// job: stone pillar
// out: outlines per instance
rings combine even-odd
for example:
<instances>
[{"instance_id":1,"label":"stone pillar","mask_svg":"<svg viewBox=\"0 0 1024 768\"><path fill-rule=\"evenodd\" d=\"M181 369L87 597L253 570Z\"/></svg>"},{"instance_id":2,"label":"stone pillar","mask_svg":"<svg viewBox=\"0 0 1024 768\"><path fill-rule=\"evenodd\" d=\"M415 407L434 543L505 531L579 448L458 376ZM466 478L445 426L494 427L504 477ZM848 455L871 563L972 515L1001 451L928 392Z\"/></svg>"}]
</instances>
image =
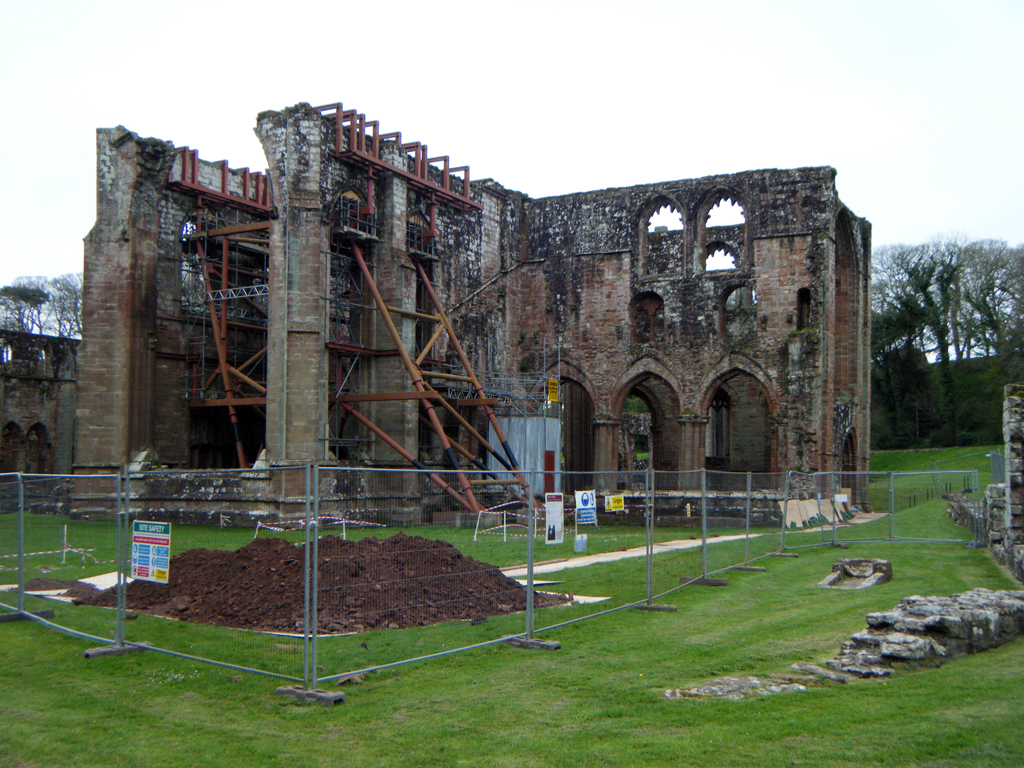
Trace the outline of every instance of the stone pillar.
<instances>
[{"instance_id":1,"label":"stone pillar","mask_svg":"<svg viewBox=\"0 0 1024 768\"><path fill-rule=\"evenodd\" d=\"M326 449L327 379L327 356L325 347L326 301L329 266L322 254L327 245L327 226L322 222L320 190L325 128L322 116L306 103L282 111L259 114L256 132L263 145L268 164L273 206L280 215L271 222L270 243L268 345L267 450L272 464L323 459Z\"/></svg>"},{"instance_id":2,"label":"stone pillar","mask_svg":"<svg viewBox=\"0 0 1024 768\"><path fill-rule=\"evenodd\" d=\"M679 471L690 471L703 469L705 465L706 450L705 446L706 428L709 421L707 417L690 414L683 414L679 419L681 430L681 443Z\"/></svg>"},{"instance_id":3,"label":"stone pillar","mask_svg":"<svg viewBox=\"0 0 1024 768\"><path fill-rule=\"evenodd\" d=\"M173 146L154 139L141 139L123 127L97 130L97 218L94 226L85 239L82 342L79 349L76 448L76 472L83 473L113 470L128 461L132 454L153 445L155 408L154 389L158 260L161 194L173 160Z\"/></svg>"},{"instance_id":4,"label":"stone pillar","mask_svg":"<svg viewBox=\"0 0 1024 768\"><path fill-rule=\"evenodd\" d=\"M1005 540L1004 544L1009 552L1014 545L1024 545L1024 384L1012 384L1004 387L1003 421L1006 465Z\"/></svg>"},{"instance_id":5,"label":"stone pillar","mask_svg":"<svg viewBox=\"0 0 1024 768\"><path fill-rule=\"evenodd\" d=\"M607 414L597 414L594 419L595 471L599 473L614 473L618 471L618 438L622 420L614 418Z\"/></svg>"}]
</instances>

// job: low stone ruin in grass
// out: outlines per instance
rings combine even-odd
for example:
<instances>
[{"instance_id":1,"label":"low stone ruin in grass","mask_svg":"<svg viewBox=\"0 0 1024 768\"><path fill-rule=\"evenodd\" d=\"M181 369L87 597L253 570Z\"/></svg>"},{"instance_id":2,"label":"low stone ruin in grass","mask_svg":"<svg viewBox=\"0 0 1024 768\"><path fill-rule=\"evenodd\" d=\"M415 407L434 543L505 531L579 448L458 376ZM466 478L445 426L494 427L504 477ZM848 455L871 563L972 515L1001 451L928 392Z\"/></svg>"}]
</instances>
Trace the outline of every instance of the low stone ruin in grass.
<instances>
[{"instance_id":1,"label":"low stone ruin in grass","mask_svg":"<svg viewBox=\"0 0 1024 768\"><path fill-rule=\"evenodd\" d=\"M946 597L906 597L892 610L869 614L867 618L868 628L852 636L836 658L827 663L827 668L801 662L793 665L793 670L843 683L860 678L890 676L896 668L936 666L956 658L997 647L1024 635L1024 591L978 589ZM814 678L773 675L764 679L749 677L715 679L695 688L667 690L663 696L670 699L711 697L739 699L807 689L803 684Z\"/></svg>"},{"instance_id":2,"label":"low stone ruin in grass","mask_svg":"<svg viewBox=\"0 0 1024 768\"><path fill-rule=\"evenodd\" d=\"M820 582L817 586L825 588L854 589L866 588L891 581L893 574L891 561L869 558L842 558L833 564L832 573Z\"/></svg>"},{"instance_id":3,"label":"low stone ruin in grass","mask_svg":"<svg viewBox=\"0 0 1024 768\"><path fill-rule=\"evenodd\" d=\"M892 610L867 615L868 628L852 636L829 666L835 670L860 677L880 677L892 675L893 665L935 666L955 658L997 647L1024 634L1024 591L995 591L980 588L948 597L929 597L913 596L905 598Z\"/></svg>"}]
</instances>

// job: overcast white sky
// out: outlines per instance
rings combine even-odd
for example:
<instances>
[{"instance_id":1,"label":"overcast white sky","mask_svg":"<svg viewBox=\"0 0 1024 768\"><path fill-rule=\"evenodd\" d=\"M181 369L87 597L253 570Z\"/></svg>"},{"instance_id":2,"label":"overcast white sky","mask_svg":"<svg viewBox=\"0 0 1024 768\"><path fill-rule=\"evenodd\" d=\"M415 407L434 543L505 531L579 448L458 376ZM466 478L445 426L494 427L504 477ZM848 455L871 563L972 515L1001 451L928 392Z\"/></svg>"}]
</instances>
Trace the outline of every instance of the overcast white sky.
<instances>
[{"instance_id":1,"label":"overcast white sky","mask_svg":"<svg viewBox=\"0 0 1024 768\"><path fill-rule=\"evenodd\" d=\"M0 286L23 274L52 276L82 269L82 239L95 221L95 127L118 126L198 149L203 158L262 170L266 161L252 131L257 113L305 101L317 105L340 101L381 122L381 128L428 144L432 155L450 155L453 165L469 164L475 180L488 177L535 197L770 167L834 165L843 202L874 223L874 245L921 241L952 233L1024 243L1024 55L1024 3L1019 0L921 1L713 0L517 0L512 3L387 0L383 2L276 2L54 0L6 4L0 31L0 174L0 215L7 236L0 259Z\"/></svg>"}]
</instances>

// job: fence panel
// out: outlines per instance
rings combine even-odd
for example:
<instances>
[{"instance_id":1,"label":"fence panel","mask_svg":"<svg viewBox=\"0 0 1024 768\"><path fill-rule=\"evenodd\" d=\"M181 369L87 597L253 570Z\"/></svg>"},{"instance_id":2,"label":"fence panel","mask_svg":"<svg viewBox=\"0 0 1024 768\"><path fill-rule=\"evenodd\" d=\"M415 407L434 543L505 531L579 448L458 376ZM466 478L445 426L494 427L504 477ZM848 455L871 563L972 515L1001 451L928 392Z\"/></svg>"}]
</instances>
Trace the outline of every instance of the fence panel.
<instances>
[{"instance_id":1,"label":"fence panel","mask_svg":"<svg viewBox=\"0 0 1024 768\"><path fill-rule=\"evenodd\" d=\"M117 617L111 608L75 604L79 599L116 582L117 560L117 476L98 476L22 475L5 477L0 494L4 511L0 518L0 538L5 544L0 566L4 582L11 583L6 576L16 574L16 559L8 556L11 542L16 554L18 541L17 524L18 487L20 481L24 510L22 540L24 551L24 610L31 612L53 611L53 622L71 631L113 641Z\"/></svg>"},{"instance_id":2,"label":"fence panel","mask_svg":"<svg viewBox=\"0 0 1024 768\"><path fill-rule=\"evenodd\" d=\"M19 590L19 586L24 586L23 558L19 557L19 552L23 552L23 518L20 511L21 503L20 476L16 474L1 474L0 479L0 582L3 586L3 593L0 597L0 603L8 607L3 610L21 610L24 606L24 595Z\"/></svg>"},{"instance_id":3,"label":"fence panel","mask_svg":"<svg viewBox=\"0 0 1024 768\"><path fill-rule=\"evenodd\" d=\"M934 539L935 515L946 517L947 502L941 497L948 494L966 495L977 502L977 474L972 471L948 471L801 474L793 471L790 476L790 491L787 503L786 549L825 545L834 541L851 543L856 541ZM975 538L974 528L950 532L955 540Z\"/></svg>"},{"instance_id":4,"label":"fence panel","mask_svg":"<svg viewBox=\"0 0 1024 768\"><path fill-rule=\"evenodd\" d=\"M356 672L451 652L524 632L525 588L500 570L526 562L528 516L526 499L515 477L505 472L439 472L331 468L319 470L318 541L315 599L315 653L319 679L335 679ZM471 495L485 511L474 515L463 502Z\"/></svg>"},{"instance_id":5,"label":"fence panel","mask_svg":"<svg viewBox=\"0 0 1024 768\"><path fill-rule=\"evenodd\" d=\"M659 543L654 556L654 592L660 593L687 585L695 587L706 579L727 579L732 568L756 563L768 553L778 551L780 544L781 508L785 479L782 473L734 473L700 470L686 473L656 473L654 485L655 530Z\"/></svg>"},{"instance_id":6,"label":"fence panel","mask_svg":"<svg viewBox=\"0 0 1024 768\"><path fill-rule=\"evenodd\" d=\"M125 640L130 643L149 643L160 649L301 682L308 674L308 645L305 612L306 578L305 522L311 511L310 467L306 465L252 471L227 470L195 472L153 471L128 475L126 482L127 507L126 540L134 547L136 537L144 536L143 523L170 521L170 565L167 582L150 581L140 573L124 574L138 579L126 588L126 606L130 616L138 616L125 624ZM272 537L267 535L267 525L279 529Z\"/></svg>"},{"instance_id":7,"label":"fence panel","mask_svg":"<svg viewBox=\"0 0 1024 768\"><path fill-rule=\"evenodd\" d=\"M798 473L652 472L576 473L562 485L586 492L594 507L578 508L575 494L563 494L562 541L550 543L543 494L526 493L511 473L324 468L308 464L273 469L191 472L154 470L117 476L0 476L0 582L17 583L19 544L24 552L25 610L53 609L58 626L108 642L150 643L158 650L296 681L310 687L354 673L450 653L607 614L652 599L662 603L696 577L727 578L735 567L767 566L767 555L786 549L877 539L915 541L951 530L934 524L945 511L944 492L970 496L967 517L978 518L976 472L802 474ZM137 578L125 591L127 622L119 619L115 592L93 600L80 584L68 595L46 594L84 579L106 588L131 575L129 555L140 524L172 521L168 584ZM970 540L976 532L968 525L944 540ZM534 597L525 590L532 548Z\"/></svg>"}]
</instances>

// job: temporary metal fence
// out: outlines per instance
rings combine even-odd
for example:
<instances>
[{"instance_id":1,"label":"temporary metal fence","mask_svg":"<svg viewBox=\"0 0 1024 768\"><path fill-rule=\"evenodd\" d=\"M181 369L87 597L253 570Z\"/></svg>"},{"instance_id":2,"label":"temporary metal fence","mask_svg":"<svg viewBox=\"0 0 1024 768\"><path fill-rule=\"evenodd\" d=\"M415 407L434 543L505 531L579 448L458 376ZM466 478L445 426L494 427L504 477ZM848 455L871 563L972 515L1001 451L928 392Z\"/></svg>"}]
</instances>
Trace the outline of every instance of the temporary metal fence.
<instances>
[{"instance_id":1,"label":"temporary metal fence","mask_svg":"<svg viewBox=\"0 0 1024 768\"><path fill-rule=\"evenodd\" d=\"M798 473L652 472L576 473L561 486L594 491L596 517L579 515L572 494L564 495L564 544L545 545L545 512L536 493L526 493L513 474L321 467L303 464L261 470L185 472L155 470L98 476L0 475L0 581L17 582L3 609L108 647L147 649L275 677L310 689L357 674L547 633L566 625L634 607L657 607L686 586L719 584L731 569L757 570L762 559L794 549L857 541L919 541L920 515L936 513L921 505L946 493L971 494L975 541L983 537L976 472L802 474ZM146 612L136 609L138 586L131 586L133 523L172 520L170 585ZM590 566L587 582L596 594L575 595L571 606L542 608L534 591L561 589L544 583L548 571L565 569L592 553L612 562ZM87 578L114 589L106 607L73 604L44 589ZM863 526L850 524L851 510L871 511L875 521ZM179 587L187 580L201 582L202 595ZM467 513L465 501L471 494L482 511ZM499 576L498 567L527 589ZM209 623L213 603L220 618Z\"/></svg>"},{"instance_id":2,"label":"temporary metal fence","mask_svg":"<svg viewBox=\"0 0 1024 768\"><path fill-rule=\"evenodd\" d=\"M979 497L979 473L974 469L919 472L878 472L805 474L791 471L788 477L790 492L787 496L782 546L788 549L846 542L880 540L897 541L962 542L966 539L936 539L921 533L927 527L927 517L944 508L944 503L912 514L902 514L952 494L969 498L969 541L981 543L987 534ZM815 506L819 511L816 519L810 519L817 524L803 527L816 529L811 533L794 531L791 507L801 503ZM874 526L849 525L850 518L862 521L878 517Z\"/></svg>"}]
</instances>

